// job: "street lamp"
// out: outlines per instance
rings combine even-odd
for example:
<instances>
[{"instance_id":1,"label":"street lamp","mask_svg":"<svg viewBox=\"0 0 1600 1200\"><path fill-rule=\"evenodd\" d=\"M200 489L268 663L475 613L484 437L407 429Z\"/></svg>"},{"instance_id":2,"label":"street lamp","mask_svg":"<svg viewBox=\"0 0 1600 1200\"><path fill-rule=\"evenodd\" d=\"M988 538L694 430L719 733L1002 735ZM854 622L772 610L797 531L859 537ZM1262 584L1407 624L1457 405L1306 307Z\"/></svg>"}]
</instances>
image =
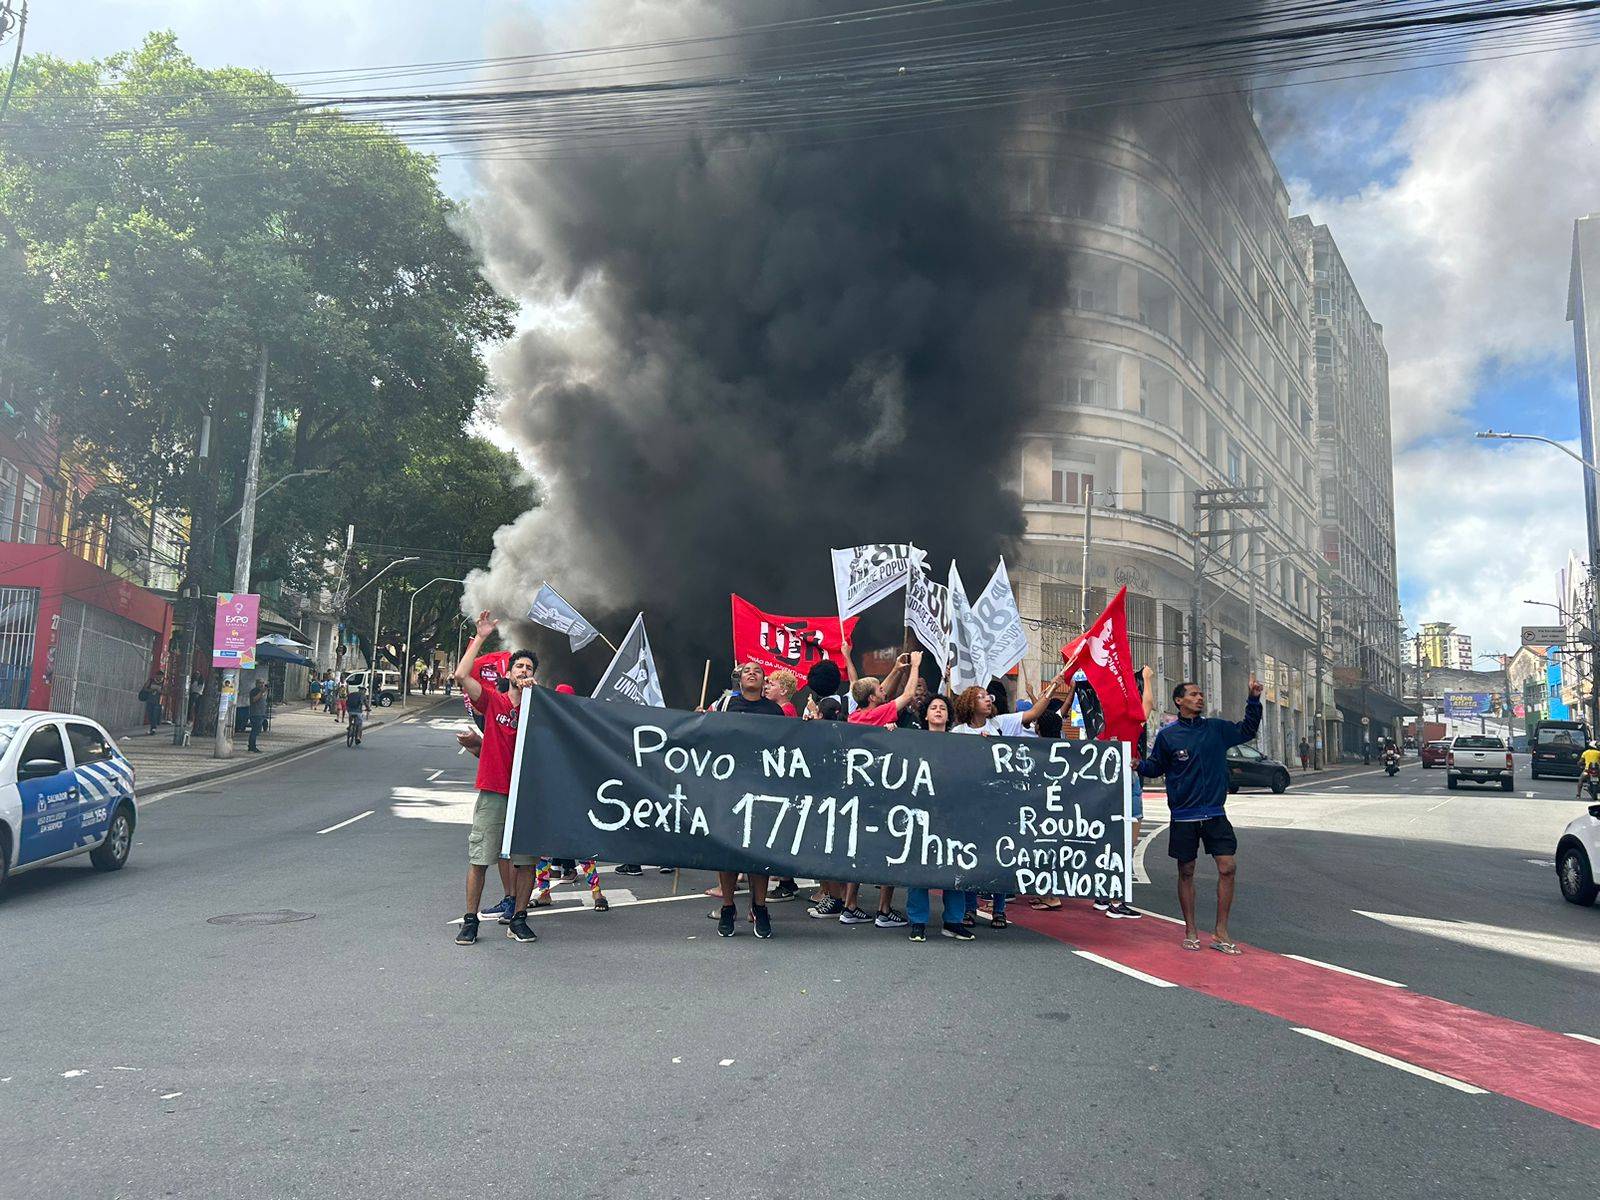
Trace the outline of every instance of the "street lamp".
<instances>
[{"instance_id":1,"label":"street lamp","mask_svg":"<svg viewBox=\"0 0 1600 1200\"><path fill-rule=\"evenodd\" d=\"M404 659L402 666L401 703L405 707L409 690L409 670L412 659L411 652L411 637L415 598L424 590L435 583L444 582L459 583L463 581L450 577L437 577L420 586L413 591L408 606L408 613L404 646Z\"/></svg>"},{"instance_id":2,"label":"street lamp","mask_svg":"<svg viewBox=\"0 0 1600 1200\"><path fill-rule=\"evenodd\" d=\"M1524 440L1541 442L1556 448L1576 461L1592 474L1600 475L1600 471L1594 464L1559 441L1545 436L1528 434L1495 431L1491 429L1475 433L1477 439L1511 440Z\"/></svg>"},{"instance_id":3,"label":"street lamp","mask_svg":"<svg viewBox=\"0 0 1600 1200\"><path fill-rule=\"evenodd\" d=\"M330 473L330 469L324 468L313 468L287 474L281 477L257 493L255 498L257 502L285 483L297 478L316 476ZM213 531L212 536L214 540L221 528L239 517L245 511L243 507L221 521Z\"/></svg>"},{"instance_id":4,"label":"street lamp","mask_svg":"<svg viewBox=\"0 0 1600 1200\"><path fill-rule=\"evenodd\" d=\"M373 654L369 665L368 694L369 702L376 702L379 643L381 627L382 588L378 588L374 621ZM419 561L418 556L406 556L391 561L382 568L346 599L347 604L384 574L394 567L405 563Z\"/></svg>"}]
</instances>

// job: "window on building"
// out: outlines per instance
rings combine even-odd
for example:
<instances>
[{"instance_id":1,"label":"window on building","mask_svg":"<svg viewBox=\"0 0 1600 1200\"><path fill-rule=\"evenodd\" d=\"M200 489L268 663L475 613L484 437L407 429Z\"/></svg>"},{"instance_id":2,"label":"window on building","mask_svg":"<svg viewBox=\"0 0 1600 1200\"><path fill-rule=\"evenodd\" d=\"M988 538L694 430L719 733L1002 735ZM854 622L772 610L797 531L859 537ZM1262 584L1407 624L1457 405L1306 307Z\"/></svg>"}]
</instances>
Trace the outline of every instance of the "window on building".
<instances>
[{"instance_id":1,"label":"window on building","mask_svg":"<svg viewBox=\"0 0 1600 1200\"><path fill-rule=\"evenodd\" d=\"M1085 493L1095 491L1095 479L1092 466L1088 464L1064 464L1058 459L1052 471L1052 499L1054 503L1081 504Z\"/></svg>"},{"instance_id":2,"label":"window on building","mask_svg":"<svg viewBox=\"0 0 1600 1200\"><path fill-rule=\"evenodd\" d=\"M38 483L31 479L24 479L22 483L21 500L18 516L16 540L23 543L35 543L38 539L39 533L38 524L41 492Z\"/></svg>"},{"instance_id":3,"label":"window on building","mask_svg":"<svg viewBox=\"0 0 1600 1200\"><path fill-rule=\"evenodd\" d=\"M11 541L18 495L19 474L15 465L7 461L0 460L0 542Z\"/></svg>"},{"instance_id":4,"label":"window on building","mask_svg":"<svg viewBox=\"0 0 1600 1200\"><path fill-rule=\"evenodd\" d=\"M1230 441L1227 448L1227 476L1232 483L1240 483L1243 477L1243 457L1241 449L1238 444Z\"/></svg>"},{"instance_id":5,"label":"window on building","mask_svg":"<svg viewBox=\"0 0 1600 1200\"><path fill-rule=\"evenodd\" d=\"M1062 394L1064 403L1071 405L1109 406L1111 396L1110 379L1111 364L1103 364L1100 360L1091 357L1068 359L1063 366L1063 383Z\"/></svg>"}]
</instances>

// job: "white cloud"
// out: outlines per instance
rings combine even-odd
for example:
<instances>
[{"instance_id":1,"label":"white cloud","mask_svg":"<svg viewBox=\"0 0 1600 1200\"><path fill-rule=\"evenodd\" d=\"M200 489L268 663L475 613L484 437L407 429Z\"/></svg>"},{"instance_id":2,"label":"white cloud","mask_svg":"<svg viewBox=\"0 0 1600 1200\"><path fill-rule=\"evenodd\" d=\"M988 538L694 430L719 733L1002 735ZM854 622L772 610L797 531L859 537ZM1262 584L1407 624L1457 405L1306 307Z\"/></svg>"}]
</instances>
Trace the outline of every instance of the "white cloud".
<instances>
[{"instance_id":1,"label":"white cloud","mask_svg":"<svg viewBox=\"0 0 1600 1200\"><path fill-rule=\"evenodd\" d=\"M1405 164L1392 180L1344 197L1310 194L1299 184L1301 206L1332 229L1374 318L1383 324L1391 361L1391 394L1397 448L1452 424L1469 406L1484 369L1495 362L1524 367L1571 353L1571 332L1564 315L1573 219L1600 208L1600 65L1592 55L1564 53L1488 62L1463 69L1458 86L1420 104L1395 132L1390 149Z\"/></svg>"},{"instance_id":2,"label":"white cloud","mask_svg":"<svg viewBox=\"0 0 1600 1200\"><path fill-rule=\"evenodd\" d=\"M1553 448L1535 443L1491 444L1472 441L1465 446L1412 449L1397 459L1395 482L1397 523L1401 532L1399 554L1408 575L1420 584L1420 593L1406 609L1407 621L1448 620L1474 637L1475 651L1494 651L1516 646L1521 624L1550 624L1551 612L1521 604L1524 599L1555 601L1558 571L1566 565L1567 550L1586 542L1581 466Z\"/></svg>"}]
</instances>

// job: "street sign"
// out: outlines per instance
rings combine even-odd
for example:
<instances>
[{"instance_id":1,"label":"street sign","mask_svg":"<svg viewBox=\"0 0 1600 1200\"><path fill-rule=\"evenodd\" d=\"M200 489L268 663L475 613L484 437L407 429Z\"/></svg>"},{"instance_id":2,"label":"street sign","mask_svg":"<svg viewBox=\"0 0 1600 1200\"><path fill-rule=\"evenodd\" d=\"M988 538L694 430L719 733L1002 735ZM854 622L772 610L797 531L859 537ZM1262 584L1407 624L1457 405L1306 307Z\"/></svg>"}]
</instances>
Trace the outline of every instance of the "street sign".
<instances>
[{"instance_id":1,"label":"street sign","mask_svg":"<svg viewBox=\"0 0 1600 1200\"><path fill-rule=\"evenodd\" d=\"M1541 646L1562 645L1566 640L1566 632L1564 626L1521 626L1521 645L1526 646Z\"/></svg>"}]
</instances>

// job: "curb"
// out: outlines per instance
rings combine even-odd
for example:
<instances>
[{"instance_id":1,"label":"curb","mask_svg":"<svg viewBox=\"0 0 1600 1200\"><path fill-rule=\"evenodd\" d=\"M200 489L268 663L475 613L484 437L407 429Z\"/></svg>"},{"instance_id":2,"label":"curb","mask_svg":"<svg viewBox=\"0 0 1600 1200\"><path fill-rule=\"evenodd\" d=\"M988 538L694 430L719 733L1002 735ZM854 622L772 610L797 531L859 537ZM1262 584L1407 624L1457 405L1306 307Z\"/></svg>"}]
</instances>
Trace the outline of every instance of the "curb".
<instances>
[{"instance_id":1,"label":"curb","mask_svg":"<svg viewBox=\"0 0 1600 1200\"><path fill-rule=\"evenodd\" d=\"M200 771L166 781L148 791L140 790L139 801L141 805L171 792L192 786L221 779L239 773L292 761L329 744L342 740L346 736L342 725L339 731L266 756L263 760L231 760L228 765ZM374 730L411 716L418 715L444 705L444 700L436 704L405 713L403 717L387 717L370 721L366 729Z\"/></svg>"}]
</instances>

